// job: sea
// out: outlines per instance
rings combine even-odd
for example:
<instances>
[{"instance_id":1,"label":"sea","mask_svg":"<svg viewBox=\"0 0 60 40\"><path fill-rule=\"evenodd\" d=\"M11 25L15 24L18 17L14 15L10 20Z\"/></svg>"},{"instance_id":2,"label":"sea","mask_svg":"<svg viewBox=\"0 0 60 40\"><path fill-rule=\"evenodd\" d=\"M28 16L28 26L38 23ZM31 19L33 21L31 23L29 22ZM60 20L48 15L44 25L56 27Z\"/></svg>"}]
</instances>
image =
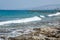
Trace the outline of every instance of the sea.
<instances>
[{"instance_id":1,"label":"sea","mask_svg":"<svg viewBox=\"0 0 60 40\"><path fill-rule=\"evenodd\" d=\"M23 23L31 22L36 21L47 20L45 19L49 20L52 18L58 15L60 14L59 12L58 14L56 10L0 10L0 27L3 28L5 28L5 26L8 26L10 27L12 24L15 25L18 23L18 24ZM4 27L2 27L2 26L3 26ZM7 28L8 28L9 27L7 27ZM57 14L57 15L56 15L56 14ZM52 17L52 16L53 16L53 17ZM50 19L49 19L49 18L50 18Z\"/></svg>"},{"instance_id":2,"label":"sea","mask_svg":"<svg viewBox=\"0 0 60 40\"><path fill-rule=\"evenodd\" d=\"M40 16L41 15L46 16L46 15L55 13L57 11L49 10L40 10L42 11L37 10L33 11L34 10L0 10L0 22L3 21L11 20L18 19L31 18L29 17Z\"/></svg>"},{"instance_id":3,"label":"sea","mask_svg":"<svg viewBox=\"0 0 60 40\"><path fill-rule=\"evenodd\" d=\"M55 10L0 10L0 35L6 35L8 37L13 37L20 36L21 35L31 33L29 32L34 31L31 29L35 28L39 27L37 28L50 26L52 25L57 25L59 23L53 20L58 20L56 19L60 20L60 12L59 12ZM24 33L19 32L22 31ZM52 22L50 23L48 22ZM48 24L49 24L49 25L48 26ZM53 22L53 24L52 23Z\"/></svg>"}]
</instances>

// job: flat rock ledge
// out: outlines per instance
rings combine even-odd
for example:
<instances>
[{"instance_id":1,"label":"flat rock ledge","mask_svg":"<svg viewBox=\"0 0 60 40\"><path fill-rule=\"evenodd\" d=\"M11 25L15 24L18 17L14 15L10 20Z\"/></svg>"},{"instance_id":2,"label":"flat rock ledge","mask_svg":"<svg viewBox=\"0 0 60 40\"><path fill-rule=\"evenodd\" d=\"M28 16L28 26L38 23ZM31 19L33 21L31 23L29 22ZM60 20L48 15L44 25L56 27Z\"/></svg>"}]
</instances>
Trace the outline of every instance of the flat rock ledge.
<instances>
[{"instance_id":1,"label":"flat rock ledge","mask_svg":"<svg viewBox=\"0 0 60 40\"><path fill-rule=\"evenodd\" d=\"M60 27L47 27L43 28L36 28L32 29L35 31L28 34L26 34L13 38L9 38L9 40L60 40Z\"/></svg>"}]
</instances>

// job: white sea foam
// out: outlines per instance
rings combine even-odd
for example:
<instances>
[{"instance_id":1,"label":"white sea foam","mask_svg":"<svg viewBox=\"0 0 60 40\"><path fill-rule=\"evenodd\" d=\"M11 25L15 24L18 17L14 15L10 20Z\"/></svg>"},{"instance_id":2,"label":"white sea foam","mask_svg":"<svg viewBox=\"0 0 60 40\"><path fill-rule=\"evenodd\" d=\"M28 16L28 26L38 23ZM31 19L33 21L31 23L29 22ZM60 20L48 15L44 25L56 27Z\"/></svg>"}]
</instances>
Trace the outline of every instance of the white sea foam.
<instances>
[{"instance_id":1,"label":"white sea foam","mask_svg":"<svg viewBox=\"0 0 60 40\"><path fill-rule=\"evenodd\" d=\"M34 30L29 28L27 29L20 29L10 32L12 33L8 36L11 37L16 37L21 35L28 34L32 32L34 32ZM22 32L22 33L21 34L21 32ZM11 36L11 34L12 34L12 35Z\"/></svg>"},{"instance_id":2,"label":"white sea foam","mask_svg":"<svg viewBox=\"0 0 60 40\"><path fill-rule=\"evenodd\" d=\"M45 18L45 16L41 15L40 16L41 18Z\"/></svg>"},{"instance_id":3,"label":"white sea foam","mask_svg":"<svg viewBox=\"0 0 60 40\"><path fill-rule=\"evenodd\" d=\"M60 12L55 13L57 14L50 14L48 15L49 17L56 16L60 15Z\"/></svg>"},{"instance_id":4,"label":"white sea foam","mask_svg":"<svg viewBox=\"0 0 60 40\"><path fill-rule=\"evenodd\" d=\"M34 21L41 20L41 18L37 16L34 16L34 17L22 19L16 20L12 20L8 21L0 22L0 25L2 25L14 23L22 23Z\"/></svg>"}]
</instances>

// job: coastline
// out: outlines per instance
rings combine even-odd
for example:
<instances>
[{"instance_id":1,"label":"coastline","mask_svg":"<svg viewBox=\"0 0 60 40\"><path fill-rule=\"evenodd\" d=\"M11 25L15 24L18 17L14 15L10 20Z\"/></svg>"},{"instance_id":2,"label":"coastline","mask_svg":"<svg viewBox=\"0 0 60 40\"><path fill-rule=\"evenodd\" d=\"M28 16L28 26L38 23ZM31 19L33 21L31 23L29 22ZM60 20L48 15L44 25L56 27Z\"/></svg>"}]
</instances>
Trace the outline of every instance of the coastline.
<instances>
[{"instance_id":1,"label":"coastline","mask_svg":"<svg viewBox=\"0 0 60 40\"><path fill-rule=\"evenodd\" d=\"M16 27L20 27L20 28L16 29L13 28L9 30L12 30L11 33L10 32L7 36L8 38L6 39L11 40L54 40L52 39L56 40L60 40L60 20L57 19L55 20L49 21L51 20L47 21L46 20L40 21L28 22L26 23L18 24L18 26L16 24ZM58 38L54 36L58 35ZM21 29L22 26L24 28ZM7 29L8 29L8 28L7 27ZM3 31L4 31L4 30L3 29ZM7 32L8 32L8 31L7 30ZM51 33L51 31L52 31L52 32ZM58 32L58 33L57 34L57 32ZM39 34L39 35L38 36L38 34ZM48 38L48 36L49 36L49 37Z\"/></svg>"},{"instance_id":2,"label":"coastline","mask_svg":"<svg viewBox=\"0 0 60 40\"><path fill-rule=\"evenodd\" d=\"M59 15L60 13L58 15L56 14L56 15L55 14L53 14L53 17L48 17L48 18L42 20L39 17L36 16L32 18L27 18L27 19L25 19L24 21L23 20L18 20L18 21L17 20L13 20L13 21L6 21L6 22L2 22L0 24L1 29L0 29L0 37L6 40L60 40L60 15ZM42 15L41 17L45 18ZM23 23L20 23L22 21ZM9 23L11 23L10 25ZM27 20L28 19L28 21ZM2 23L2 25L1 24ZM57 15L57 16L56 15ZM32 19L32 20L31 19ZM7 24L6 23L7 23ZM6 25L5 25L6 24ZM9 28L8 28L9 27Z\"/></svg>"}]
</instances>

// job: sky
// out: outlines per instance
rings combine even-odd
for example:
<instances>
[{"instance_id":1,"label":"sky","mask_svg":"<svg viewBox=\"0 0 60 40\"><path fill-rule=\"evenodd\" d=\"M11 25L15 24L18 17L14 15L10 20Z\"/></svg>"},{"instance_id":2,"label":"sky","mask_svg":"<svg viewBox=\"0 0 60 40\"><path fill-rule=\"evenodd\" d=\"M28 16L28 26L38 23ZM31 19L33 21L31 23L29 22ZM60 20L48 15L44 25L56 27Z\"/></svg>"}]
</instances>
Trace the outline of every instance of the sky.
<instances>
[{"instance_id":1,"label":"sky","mask_svg":"<svg viewBox=\"0 0 60 40\"><path fill-rule=\"evenodd\" d=\"M31 8L38 7L46 5L56 4L60 4L60 0L0 0L0 9L9 10L22 10Z\"/></svg>"}]
</instances>

